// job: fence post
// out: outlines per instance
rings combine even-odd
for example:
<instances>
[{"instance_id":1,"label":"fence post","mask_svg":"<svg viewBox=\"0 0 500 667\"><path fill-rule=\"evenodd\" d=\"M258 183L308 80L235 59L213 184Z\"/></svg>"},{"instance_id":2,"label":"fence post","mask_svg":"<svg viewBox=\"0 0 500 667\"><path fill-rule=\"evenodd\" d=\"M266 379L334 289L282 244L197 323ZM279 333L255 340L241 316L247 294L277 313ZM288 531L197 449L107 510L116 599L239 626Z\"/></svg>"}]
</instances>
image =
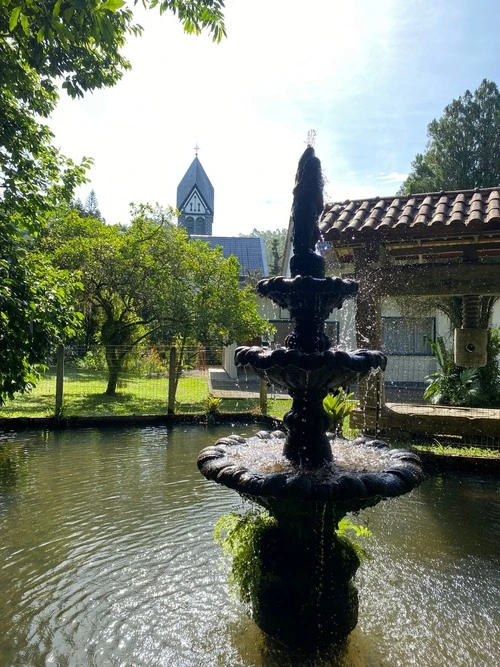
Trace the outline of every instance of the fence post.
<instances>
[{"instance_id":1,"label":"fence post","mask_svg":"<svg viewBox=\"0 0 500 667\"><path fill-rule=\"evenodd\" d=\"M177 354L176 347L174 346L170 348L169 365L169 372L168 395L168 414L175 414L175 401L176 379L176 370Z\"/></svg>"},{"instance_id":2,"label":"fence post","mask_svg":"<svg viewBox=\"0 0 500 667\"><path fill-rule=\"evenodd\" d=\"M64 345L60 344L57 348L56 353L56 384L55 407L55 413L56 417L60 416L62 411L63 403L64 374Z\"/></svg>"},{"instance_id":3,"label":"fence post","mask_svg":"<svg viewBox=\"0 0 500 667\"><path fill-rule=\"evenodd\" d=\"M267 415L268 409L267 398L268 400L267 386L267 382L261 378L260 381L260 393L259 397L260 409L260 413L263 415Z\"/></svg>"}]
</instances>

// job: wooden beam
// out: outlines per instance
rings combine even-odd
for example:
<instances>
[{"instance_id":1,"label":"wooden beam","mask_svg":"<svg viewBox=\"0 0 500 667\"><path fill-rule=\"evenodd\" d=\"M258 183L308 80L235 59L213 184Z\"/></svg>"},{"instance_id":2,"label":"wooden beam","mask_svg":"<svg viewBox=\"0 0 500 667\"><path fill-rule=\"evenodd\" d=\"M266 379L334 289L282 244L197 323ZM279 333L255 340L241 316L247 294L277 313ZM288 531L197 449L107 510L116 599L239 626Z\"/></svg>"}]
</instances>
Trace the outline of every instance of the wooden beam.
<instances>
[{"instance_id":1,"label":"wooden beam","mask_svg":"<svg viewBox=\"0 0 500 667\"><path fill-rule=\"evenodd\" d=\"M468 244L450 244L446 246L431 245L387 247L387 251L390 256L394 258L424 255L435 258L452 254L459 255L466 255L473 251L477 253L490 253L491 255L500 257L500 240L494 243Z\"/></svg>"},{"instance_id":2,"label":"wooden beam","mask_svg":"<svg viewBox=\"0 0 500 667\"><path fill-rule=\"evenodd\" d=\"M365 266L362 273L362 283L370 282L377 287L377 291L380 296L461 296L465 294L500 295L500 263L465 263L451 264L426 264L383 267L373 267ZM359 280L356 274L344 274L343 277Z\"/></svg>"}]
</instances>

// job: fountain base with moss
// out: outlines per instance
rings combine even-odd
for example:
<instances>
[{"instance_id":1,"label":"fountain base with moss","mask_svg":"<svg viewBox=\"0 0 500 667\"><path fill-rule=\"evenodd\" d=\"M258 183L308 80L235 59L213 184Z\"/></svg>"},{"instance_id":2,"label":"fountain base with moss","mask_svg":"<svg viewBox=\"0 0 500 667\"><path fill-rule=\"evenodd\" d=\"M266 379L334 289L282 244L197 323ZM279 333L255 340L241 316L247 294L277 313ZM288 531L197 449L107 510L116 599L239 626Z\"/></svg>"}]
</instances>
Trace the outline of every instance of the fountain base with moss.
<instances>
[{"instance_id":1,"label":"fountain base with moss","mask_svg":"<svg viewBox=\"0 0 500 667\"><path fill-rule=\"evenodd\" d=\"M290 262L291 278L278 277L260 281L256 291L288 310L295 325L283 348L239 347L234 358L239 365L249 365L268 382L287 389L293 400L291 409L284 417L284 432L262 432L247 440L235 435L220 439L215 446L204 449L199 455L198 466L204 476L234 490L266 510L266 521L239 522L245 538L237 540L238 525L228 536L229 543L244 545L245 560L237 562L243 597L250 605L253 619L265 633L290 647L308 649L323 647L345 638L358 623L358 596L352 581L360 562L356 550L338 530L339 523L346 514L377 504L380 500L405 494L421 482L422 473L418 457L410 452L390 449L383 441L363 438L348 442L326 432L330 421L323 408L323 401L328 393L374 371L385 369L386 357L379 351L359 350L351 353L330 349L330 342L324 331L324 322L332 310L357 294L357 285L354 281L325 277L324 259L314 252L319 236L318 219L323 207L321 166L310 145L299 161L292 211L294 254Z\"/></svg>"}]
</instances>

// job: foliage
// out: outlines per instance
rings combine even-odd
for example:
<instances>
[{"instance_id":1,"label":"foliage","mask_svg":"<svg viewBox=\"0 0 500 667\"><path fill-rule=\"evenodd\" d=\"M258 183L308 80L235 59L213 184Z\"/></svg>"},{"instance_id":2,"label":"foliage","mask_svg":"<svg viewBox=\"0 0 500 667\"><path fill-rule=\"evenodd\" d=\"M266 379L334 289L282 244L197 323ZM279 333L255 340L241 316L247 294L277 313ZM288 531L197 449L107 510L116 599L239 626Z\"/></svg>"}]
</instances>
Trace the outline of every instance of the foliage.
<instances>
[{"instance_id":1,"label":"foliage","mask_svg":"<svg viewBox=\"0 0 500 667\"><path fill-rule=\"evenodd\" d=\"M212 394L208 394L206 401L206 410L207 414L215 416L220 414L220 410L222 403L222 399L214 397Z\"/></svg>"},{"instance_id":2,"label":"foliage","mask_svg":"<svg viewBox=\"0 0 500 667\"><path fill-rule=\"evenodd\" d=\"M256 509L252 509L242 515L235 513L230 513L221 517L214 527L214 539L222 548L225 556L232 558L232 564L229 576L229 583L232 590L245 604L253 605L263 577L270 576L261 566L260 549L263 540L266 535L277 527L277 521L269 512ZM345 516L339 523L335 532L341 541L353 548L360 560L369 558L367 552L357 541L350 538L350 534L354 533L356 538L372 537L368 528L354 524L349 518Z\"/></svg>"},{"instance_id":3,"label":"foliage","mask_svg":"<svg viewBox=\"0 0 500 667\"><path fill-rule=\"evenodd\" d=\"M64 157L53 144L54 135L43 121L51 115L58 101L60 86L72 97L82 96L85 92L114 85L130 65L120 52L128 35L139 35L142 29L134 23L132 11L123 0L1 0L0 5L0 301L2 316L0 327L0 403L15 392L30 389L49 346L69 332L76 321L70 297L76 288L73 278L51 268L45 260L35 255L25 256L23 233L37 233L47 214L62 203L71 201L76 186L85 181L85 173L91 162L85 157L79 165ZM194 34L206 29L218 42L225 33L222 12L224 5L223 0L143 0L144 6L174 12L187 31ZM42 292L45 286L48 297Z\"/></svg>"},{"instance_id":4,"label":"foliage","mask_svg":"<svg viewBox=\"0 0 500 667\"><path fill-rule=\"evenodd\" d=\"M488 329L487 358L487 364L480 368L462 368L455 366L453 354L446 349L443 339L439 337L436 342L428 341L438 364L438 370L426 378L428 385L424 394L424 398L434 404L455 405L479 407L498 407L500 403L500 328Z\"/></svg>"},{"instance_id":5,"label":"foliage","mask_svg":"<svg viewBox=\"0 0 500 667\"><path fill-rule=\"evenodd\" d=\"M484 79L474 93L468 91L445 107L442 117L438 120L433 120L428 126L428 144L425 152L417 155L412 165L412 169L401 190L401 194L447 190L471 189L477 187L497 186L500 182L500 93L495 83Z\"/></svg>"},{"instance_id":6,"label":"foliage","mask_svg":"<svg viewBox=\"0 0 500 667\"><path fill-rule=\"evenodd\" d=\"M348 393L341 387L333 394L328 394L323 401L323 408L327 414L330 420L329 430L337 435L341 435L343 426L345 421L356 406L357 402L354 398L354 392Z\"/></svg>"},{"instance_id":7,"label":"foliage","mask_svg":"<svg viewBox=\"0 0 500 667\"><path fill-rule=\"evenodd\" d=\"M336 532L338 537L349 544L354 550L360 561L372 559L370 555L358 540L358 538L369 538L373 536L372 532L365 526L355 524L349 517L345 517L339 521ZM351 538L353 534L355 539Z\"/></svg>"},{"instance_id":8,"label":"foliage","mask_svg":"<svg viewBox=\"0 0 500 667\"><path fill-rule=\"evenodd\" d=\"M483 405L490 407L500 407L500 328L488 329L487 354L487 365L478 369L478 378L482 394L485 399Z\"/></svg>"},{"instance_id":9,"label":"foliage","mask_svg":"<svg viewBox=\"0 0 500 667\"><path fill-rule=\"evenodd\" d=\"M232 513L226 514L219 519L214 528L214 539L222 547L224 555L232 558L232 564L229 576L229 583L232 590L244 603L251 605L256 598L262 576L265 576L260 563L259 550L263 536L277 525L276 520L267 511L251 510L242 515Z\"/></svg>"},{"instance_id":10,"label":"foliage","mask_svg":"<svg viewBox=\"0 0 500 667\"><path fill-rule=\"evenodd\" d=\"M97 197L95 192L92 188L87 198L83 207L83 212L87 215L96 219L105 221L104 220L99 209Z\"/></svg>"},{"instance_id":11,"label":"foliage","mask_svg":"<svg viewBox=\"0 0 500 667\"><path fill-rule=\"evenodd\" d=\"M84 370L93 370L102 371L106 369L106 364L105 351L103 347L97 347L96 350L88 350L83 357L75 358L74 365L77 369Z\"/></svg>"},{"instance_id":12,"label":"foliage","mask_svg":"<svg viewBox=\"0 0 500 667\"><path fill-rule=\"evenodd\" d=\"M280 275L283 271L283 264L287 232L286 228L271 230L259 230L255 228L248 234L239 234L243 237L256 237L261 238L264 242L266 257L269 273L270 276Z\"/></svg>"},{"instance_id":13,"label":"foliage","mask_svg":"<svg viewBox=\"0 0 500 667\"><path fill-rule=\"evenodd\" d=\"M92 309L98 320L99 341L106 347L106 358L110 374L107 393L115 394L119 375L132 348L147 339L153 342L178 343L180 348L179 363L181 365L187 342L198 342L208 347L237 340L244 341L265 331L267 324L259 315L249 287L241 289L239 285L239 265L235 257L224 258L220 248L210 248L208 244L190 240L186 232L171 223L172 211L148 206L133 207L133 219L130 227L111 226L93 218L82 218L76 210L63 209L49 219L40 245L56 265L80 274L84 288L82 308L85 312Z\"/></svg>"},{"instance_id":14,"label":"foliage","mask_svg":"<svg viewBox=\"0 0 500 667\"><path fill-rule=\"evenodd\" d=\"M13 398L15 393L29 391L43 369L48 355L65 336L74 335L82 317L75 310L75 297L81 286L75 277L66 271L54 268L46 259L24 248L16 230L4 224L0 229L0 405L8 398Z\"/></svg>"},{"instance_id":15,"label":"foliage","mask_svg":"<svg viewBox=\"0 0 500 667\"><path fill-rule=\"evenodd\" d=\"M424 393L424 399L435 405L478 406L482 399L478 376L478 368L460 368L455 365L452 353L447 349L441 336L434 341L427 339L438 366L438 370L426 377L427 387Z\"/></svg>"}]
</instances>

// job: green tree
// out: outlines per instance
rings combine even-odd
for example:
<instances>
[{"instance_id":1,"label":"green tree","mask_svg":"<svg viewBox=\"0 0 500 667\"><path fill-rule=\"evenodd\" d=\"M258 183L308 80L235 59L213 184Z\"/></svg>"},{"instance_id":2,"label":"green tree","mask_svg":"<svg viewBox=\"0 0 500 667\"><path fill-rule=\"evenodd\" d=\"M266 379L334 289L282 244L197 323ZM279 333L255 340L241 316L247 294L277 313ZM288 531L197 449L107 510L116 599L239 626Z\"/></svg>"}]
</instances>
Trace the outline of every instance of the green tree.
<instances>
[{"instance_id":1,"label":"green tree","mask_svg":"<svg viewBox=\"0 0 500 667\"><path fill-rule=\"evenodd\" d=\"M182 350L188 341L211 345L246 340L265 331L267 324L258 314L255 301L249 289L239 289L239 264L234 257L225 259L220 248L211 249L205 242L189 240L187 232L166 221L171 212L144 206L134 207L132 224L127 228L107 225L93 218L83 218L74 210L67 210L52 218L41 246L57 266L80 274L84 289L84 308L91 307L99 311L99 337L105 348L109 375L106 393L113 395L128 352L146 338L169 343L179 342Z\"/></svg>"},{"instance_id":2,"label":"green tree","mask_svg":"<svg viewBox=\"0 0 500 667\"><path fill-rule=\"evenodd\" d=\"M267 264L270 275L280 275L283 270L283 262L287 232L286 228L271 230L258 230L255 228L248 234L239 234L243 237L257 237L263 239L264 243Z\"/></svg>"},{"instance_id":3,"label":"green tree","mask_svg":"<svg viewBox=\"0 0 500 667\"><path fill-rule=\"evenodd\" d=\"M61 307L71 309L69 298L73 291L63 274L54 271L35 255L30 255L27 266L23 232L36 233L47 214L62 203L71 200L75 187L83 182L90 160L85 157L79 165L64 157L53 144L53 134L44 122L54 109L59 98L59 85L72 97L82 96L85 92L114 85L131 65L120 52L128 35L139 35L143 29L133 21L132 3L116 0L0 0L0 222L1 238L0 261L0 316L2 320L0 341L1 397L10 396L15 391L28 389L46 355L46 344L34 344L41 336L46 343L68 330L62 317L33 318L33 304L48 315L43 294L29 282L46 276L49 295L54 288ZM209 32L216 42L225 34L223 18L224 0L143 0L144 6L174 13L188 33ZM36 339L22 328L30 322L36 322ZM48 327L43 335L42 326Z\"/></svg>"},{"instance_id":4,"label":"green tree","mask_svg":"<svg viewBox=\"0 0 500 667\"><path fill-rule=\"evenodd\" d=\"M97 219L103 221L105 221L100 212L97 197L93 188L89 194L87 198L83 207L83 211L89 216Z\"/></svg>"},{"instance_id":5,"label":"green tree","mask_svg":"<svg viewBox=\"0 0 500 667\"><path fill-rule=\"evenodd\" d=\"M446 190L470 189L478 187L500 186L500 93L496 84L485 79L473 94L469 90L445 107L442 117L438 120L434 119L428 126L428 144L424 153L416 156L409 174L401 189L400 194Z\"/></svg>"},{"instance_id":6,"label":"green tree","mask_svg":"<svg viewBox=\"0 0 500 667\"><path fill-rule=\"evenodd\" d=\"M15 227L4 223L0 228L0 406L9 398L13 398L15 393L29 391L43 369L49 354L64 337L74 335L81 319L81 314L75 311L76 295L81 287L76 277L66 271L54 268L46 259L26 248Z\"/></svg>"}]
</instances>

